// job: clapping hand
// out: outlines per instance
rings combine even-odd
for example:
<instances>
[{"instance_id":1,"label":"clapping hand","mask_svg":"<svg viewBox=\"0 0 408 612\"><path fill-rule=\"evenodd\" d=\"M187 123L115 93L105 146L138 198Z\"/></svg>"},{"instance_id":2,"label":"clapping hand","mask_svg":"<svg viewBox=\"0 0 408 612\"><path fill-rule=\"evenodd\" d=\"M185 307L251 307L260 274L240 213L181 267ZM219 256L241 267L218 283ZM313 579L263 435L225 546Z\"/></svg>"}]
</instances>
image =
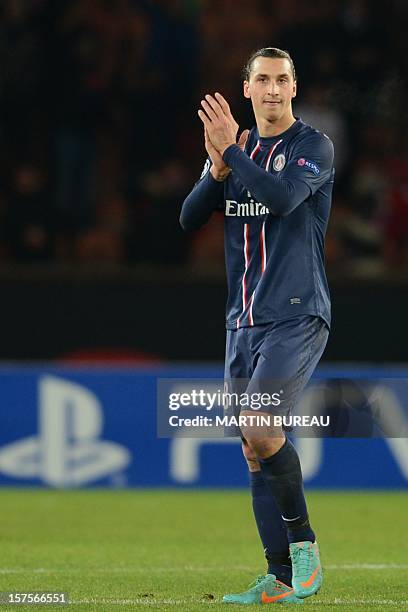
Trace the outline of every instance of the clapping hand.
<instances>
[{"instance_id":1,"label":"clapping hand","mask_svg":"<svg viewBox=\"0 0 408 612\"><path fill-rule=\"evenodd\" d=\"M232 115L230 108L227 102L221 94L215 93L215 97L207 94L201 103L204 110L199 109L198 114L204 125L205 147L211 159L213 165L211 169L211 173L216 180L222 181L228 176L230 170L223 160L222 156L224 152L231 144L238 144L243 151L249 134L249 130L244 130L240 136L238 143L236 141L239 126Z\"/></svg>"}]
</instances>

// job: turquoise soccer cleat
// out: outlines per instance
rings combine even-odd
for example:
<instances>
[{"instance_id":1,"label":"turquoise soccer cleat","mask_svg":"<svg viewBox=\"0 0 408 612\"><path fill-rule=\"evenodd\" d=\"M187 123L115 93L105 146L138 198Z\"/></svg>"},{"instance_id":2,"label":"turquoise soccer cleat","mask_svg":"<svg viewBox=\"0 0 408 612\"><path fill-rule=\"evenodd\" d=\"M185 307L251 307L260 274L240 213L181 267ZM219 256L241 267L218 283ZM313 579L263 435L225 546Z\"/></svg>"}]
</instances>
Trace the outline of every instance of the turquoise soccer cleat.
<instances>
[{"instance_id":1,"label":"turquoise soccer cleat","mask_svg":"<svg viewBox=\"0 0 408 612\"><path fill-rule=\"evenodd\" d=\"M292 564L292 584L296 597L303 599L317 593L322 584L323 577L319 554L319 550L317 542L304 541L290 544L289 547Z\"/></svg>"},{"instance_id":2,"label":"turquoise soccer cleat","mask_svg":"<svg viewBox=\"0 0 408 612\"><path fill-rule=\"evenodd\" d=\"M276 579L275 575L271 574L262 576L258 576L254 582L250 584L248 590L239 594L228 594L223 597L223 602L235 604L286 604L293 603L302 605L303 601L295 596L293 588Z\"/></svg>"}]
</instances>

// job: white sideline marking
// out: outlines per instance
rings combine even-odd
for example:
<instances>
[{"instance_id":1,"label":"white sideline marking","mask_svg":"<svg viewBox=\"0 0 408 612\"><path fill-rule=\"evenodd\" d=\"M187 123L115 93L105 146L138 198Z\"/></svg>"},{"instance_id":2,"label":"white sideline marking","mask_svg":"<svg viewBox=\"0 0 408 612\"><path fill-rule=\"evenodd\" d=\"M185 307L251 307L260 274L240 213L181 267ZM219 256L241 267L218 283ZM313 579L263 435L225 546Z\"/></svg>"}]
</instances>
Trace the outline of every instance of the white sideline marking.
<instances>
[{"instance_id":1,"label":"white sideline marking","mask_svg":"<svg viewBox=\"0 0 408 612\"><path fill-rule=\"evenodd\" d=\"M213 603L211 602L202 602L198 600L195 602L185 599L154 599L150 598L126 599L120 600L122 599L94 598L88 599L70 600L68 605L84 605L88 604L105 605L161 605L166 604L175 606L190 603Z\"/></svg>"},{"instance_id":2,"label":"white sideline marking","mask_svg":"<svg viewBox=\"0 0 408 612\"><path fill-rule=\"evenodd\" d=\"M236 565L232 567L228 566L196 566L189 565L171 568L167 566L163 567L133 567L127 566L119 567L94 568L90 567L86 568L71 567L63 568L0 568L0 575L25 573L30 574L65 573L69 574L82 573L98 574L131 573L150 573L154 572L171 573L183 572L187 571L194 572L221 572L242 571L255 572L258 570L252 566L242 566ZM323 570L335 571L340 570L371 570L396 569L400 570L404 569L408 569L408 564L397 564L393 563L385 564L379 564L358 563L354 564L328 564L323 566Z\"/></svg>"},{"instance_id":3,"label":"white sideline marking","mask_svg":"<svg viewBox=\"0 0 408 612\"><path fill-rule=\"evenodd\" d=\"M408 569L408 564L392 564L394 563L386 564L373 564L364 563L360 564L342 564L338 565L334 564L330 565L323 565L323 569L334 570L346 570L351 569L373 570L390 569Z\"/></svg>"},{"instance_id":4,"label":"white sideline marking","mask_svg":"<svg viewBox=\"0 0 408 612\"><path fill-rule=\"evenodd\" d=\"M320 605L321 604L326 605L330 604L331 605L380 605L399 606L408 604L408 600L394 600L386 599L388 600L376 599L348 599L336 598L333 600L314 600L307 603Z\"/></svg>"},{"instance_id":5,"label":"white sideline marking","mask_svg":"<svg viewBox=\"0 0 408 612\"><path fill-rule=\"evenodd\" d=\"M216 599L207 601L198 597L195 600L194 598L188 599L158 599L147 598L125 599L94 598L74 600L70 600L70 605L89 605L93 604L100 605L155 605L155 606L164 604L178 606L176 605L197 604L206 604L210 605L219 604L220 600ZM408 605L408 600L402 601L386 599L354 599L336 598L332 600L325 600L313 598L308 604L317 605L368 605L395 606Z\"/></svg>"}]
</instances>

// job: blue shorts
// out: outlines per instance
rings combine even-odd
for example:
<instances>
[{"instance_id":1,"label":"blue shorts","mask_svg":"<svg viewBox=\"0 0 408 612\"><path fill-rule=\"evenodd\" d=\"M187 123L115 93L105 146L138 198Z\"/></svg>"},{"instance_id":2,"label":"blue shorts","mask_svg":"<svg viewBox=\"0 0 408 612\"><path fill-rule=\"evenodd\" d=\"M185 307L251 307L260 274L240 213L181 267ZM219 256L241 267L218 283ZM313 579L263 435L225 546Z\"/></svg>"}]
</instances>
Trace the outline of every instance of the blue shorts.
<instances>
[{"instance_id":1,"label":"blue shorts","mask_svg":"<svg viewBox=\"0 0 408 612\"><path fill-rule=\"evenodd\" d=\"M328 325L318 316L304 315L285 320L252 327L246 327L235 330L227 330L225 368L224 376L225 390L229 393L245 394L251 398L265 393L280 399L279 403L274 401L267 405L256 405L255 410L281 416L289 415L299 400L301 394L312 375L324 351L329 333ZM225 414L237 416L241 410L254 410L253 405L241 405L235 404L225 410ZM238 431L233 432L233 427L225 435L240 435Z\"/></svg>"}]
</instances>

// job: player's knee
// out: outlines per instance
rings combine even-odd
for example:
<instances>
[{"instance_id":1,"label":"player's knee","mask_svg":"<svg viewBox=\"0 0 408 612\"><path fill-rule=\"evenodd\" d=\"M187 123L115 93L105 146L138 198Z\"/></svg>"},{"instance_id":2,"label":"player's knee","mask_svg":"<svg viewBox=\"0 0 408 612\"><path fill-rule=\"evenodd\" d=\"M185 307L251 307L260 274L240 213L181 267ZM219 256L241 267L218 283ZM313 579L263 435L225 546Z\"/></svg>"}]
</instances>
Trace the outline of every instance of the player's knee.
<instances>
[{"instance_id":1,"label":"player's knee","mask_svg":"<svg viewBox=\"0 0 408 612\"><path fill-rule=\"evenodd\" d=\"M255 456L256 460L258 458L264 459L269 457L273 455L278 452L285 442L285 438L284 434L276 436L270 437L255 437L247 439L247 443L251 450L251 457Z\"/></svg>"},{"instance_id":2,"label":"player's knee","mask_svg":"<svg viewBox=\"0 0 408 612\"><path fill-rule=\"evenodd\" d=\"M260 426L245 422L243 426L241 426L242 438L248 448L247 449L248 456L255 459L262 458L266 458L271 456L277 452L285 442L285 435L280 427ZM249 413L244 411L240 413L245 416L252 413ZM268 416L267 414L262 416Z\"/></svg>"},{"instance_id":3,"label":"player's knee","mask_svg":"<svg viewBox=\"0 0 408 612\"><path fill-rule=\"evenodd\" d=\"M247 460L256 460L256 455L248 443L246 439L242 440L242 450L244 455Z\"/></svg>"},{"instance_id":4,"label":"player's knee","mask_svg":"<svg viewBox=\"0 0 408 612\"><path fill-rule=\"evenodd\" d=\"M258 471L259 469L259 463L258 463L256 454L245 440L243 440L242 445L242 450L248 466L249 471Z\"/></svg>"}]
</instances>

